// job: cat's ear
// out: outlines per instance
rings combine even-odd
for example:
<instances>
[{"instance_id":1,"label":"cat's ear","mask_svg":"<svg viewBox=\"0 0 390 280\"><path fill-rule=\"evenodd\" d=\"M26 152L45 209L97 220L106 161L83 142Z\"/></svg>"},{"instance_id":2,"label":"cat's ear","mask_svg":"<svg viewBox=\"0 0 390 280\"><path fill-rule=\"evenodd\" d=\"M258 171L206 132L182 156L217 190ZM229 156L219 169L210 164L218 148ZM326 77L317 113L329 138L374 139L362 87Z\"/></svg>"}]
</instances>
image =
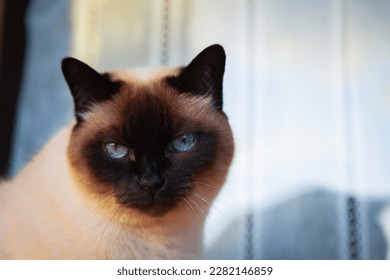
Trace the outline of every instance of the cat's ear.
<instances>
[{"instance_id":1,"label":"cat's ear","mask_svg":"<svg viewBox=\"0 0 390 280\"><path fill-rule=\"evenodd\" d=\"M222 110L223 99L222 94L223 76L225 68L225 63L226 57L225 52L222 46L216 44L210 46L205 49L194 58L187 67L183 68L178 76L168 78L169 83L181 92L187 92L198 95L208 95L212 97L213 101L213 105L217 110Z\"/></svg>"},{"instance_id":2,"label":"cat's ear","mask_svg":"<svg viewBox=\"0 0 390 280\"><path fill-rule=\"evenodd\" d=\"M88 65L74 58L69 57L62 60L62 72L69 87L74 101L76 118L78 122L82 121L82 114L88 111L93 104L110 99L114 93L118 91L118 82L114 82L109 79L107 75L103 74L100 74Z\"/></svg>"}]
</instances>

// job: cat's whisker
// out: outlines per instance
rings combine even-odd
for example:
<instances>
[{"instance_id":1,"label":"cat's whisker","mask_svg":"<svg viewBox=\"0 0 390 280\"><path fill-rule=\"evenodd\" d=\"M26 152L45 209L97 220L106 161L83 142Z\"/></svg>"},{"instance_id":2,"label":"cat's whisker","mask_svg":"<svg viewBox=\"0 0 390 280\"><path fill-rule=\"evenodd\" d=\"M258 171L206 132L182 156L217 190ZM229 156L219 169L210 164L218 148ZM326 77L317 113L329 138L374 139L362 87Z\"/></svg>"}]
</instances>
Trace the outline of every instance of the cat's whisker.
<instances>
[{"instance_id":1,"label":"cat's whisker","mask_svg":"<svg viewBox=\"0 0 390 280\"><path fill-rule=\"evenodd\" d=\"M101 234L98 243L97 250L99 253L102 246L104 247L103 241L105 236L108 229L112 223L112 222L117 215L122 213L122 209L119 207L115 207L115 202L111 201L110 202L111 206L110 204L109 206L113 212L111 216L105 226ZM105 252L103 252L103 255L105 255Z\"/></svg>"},{"instance_id":2,"label":"cat's whisker","mask_svg":"<svg viewBox=\"0 0 390 280\"><path fill-rule=\"evenodd\" d=\"M210 183L205 183L200 181L196 182L202 186L206 186L212 189L217 190L219 189L217 186L209 184Z\"/></svg>"},{"instance_id":3,"label":"cat's whisker","mask_svg":"<svg viewBox=\"0 0 390 280\"><path fill-rule=\"evenodd\" d=\"M197 197L210 206L212 205L212 202L208 200L203 196L199 193L194 191L193 194L193 195Z\"/></svg>"},{"instance_id":4,"label":"cat's whisker","mask_svg":"<svg viewBox=\"0 0 390 280\"><path fill-rule=\"evenodd\" d=\"M196 207L200 210L201 213L205 215L205 213L203 209L197 204L195 200L190 199L190 201L192 201Z\"/></svg>"},{"instance_id":5,"label":"cat's whisker","mask_svg":"<svg viewBox=\"0 0 390 280\"><path fill-rule=\"evenodd\" d=\"M192 213L190 208L188 207L189 205L188 201L187 201L183 199L184 200L182 200L178 203L182 205L182 209L183 207L187 213L191 216Z\"/></svg>"},{"instance_id":6,"label":"cat's whisker","mask_svg":"<svg viewBox=\"0 0 390 280\"><path fill-rule=\"evenodd\" d=\"M185 197L183 197L184 201L186 201L187 205L194 211L195 210L188 199Z\"/></svg>"},{"instance_id":7,"label":"cat's whisker","mask_svg":"<svg viewBox=\"0 0 390 280\"><path fill-rule=\"evenodd\" d=\"M236 197L235 193L230 189L226 187L222 190L226 193L225 194L229 196L229 199L231 199L231 201L234 201ZM204 186L210 188L210 189L219 190L219 187L212 185L207 182L207 183L203 181L197 181L197 184L199 184L199 186Z\"/></svg>"},{"instance_id":8,"label":"cat's whisker","mask_svg":"<svg viewBox=\"0 0 390 280\"><path fill-rule=\"evenodd\" d=\"M216 211L223 219L227 221L229 220L223 212L218 208L216 204L209 200L205 197L199 192L194 191L193 194L193 195L197 197L209 205L212 210Z\"/></svg>"},{"instance_id":9,"label":"cat's whisker","mask_svg":"<svg viewBox=\"0 0 390 280\"><path fill-rule=\"evenodd\" d=\"M94 208L92 210L85 213L86 215L84 220L83 218L83 222L78 224L77 232L80 232L80 235L83 229L86 225L92 225L96 223L96 219L101 216L99 212L106 212L106 211L111 209L111 206L108 206L108 203L100 203L98 202L93 205ZM109 201L110 204L114 204L114 202L110 200Z\"/></svg>"},{"instance_id":10,"label":"cat's whisker","mask_svg":"<svg viewBox=\"0 0 390 280\"><path fill-rule=\"evenodd\" d=\"M115 195L110 195L108 198L107 202L102 205L97 205L95 209L93 210L97 211L101 211L100 207L101 208L106 212L108 213L112 213L110 217L108 219L105 225L103 230L101 232L100 236L98 237L97 248L97 252L101 252L103 257L104 256L106 255L106 252L101 251L101 248L105 248L103 242L108 230L113 221L117 216L122 214L122 209L116 205L115 199ZM95 215L97 214L95 213L91 213Z\"/></svg>"},{"instance_id":11,"label":"cat's whisker","mask_svg":"<svg viewBox=\"0 0 390 280\"><path fill-rule=\"evenodd\" d=\"M201 210L199 211L204 214L204 211L203 210L193 199L189 198L184 198L185 200L188 204L194 213L196 213L197 210Z\"/></svg>"}]
</instances>

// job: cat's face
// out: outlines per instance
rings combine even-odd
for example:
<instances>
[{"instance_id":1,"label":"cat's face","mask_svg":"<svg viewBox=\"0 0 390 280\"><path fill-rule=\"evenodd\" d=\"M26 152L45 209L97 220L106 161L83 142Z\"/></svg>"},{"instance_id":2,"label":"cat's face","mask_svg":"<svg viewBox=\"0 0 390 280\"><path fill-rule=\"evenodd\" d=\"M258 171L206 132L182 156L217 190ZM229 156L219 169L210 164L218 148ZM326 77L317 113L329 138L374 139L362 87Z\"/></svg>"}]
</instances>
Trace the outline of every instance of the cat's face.
<instances>
[{"instance_id":1,"label":"cat's face","mask_svg":"<svg viewBox=\"0 0 390 280\"><path fill-rule=\"evenodd\" d=\"M71 137L68 150L69 161L82 188L90 194L101 198L114 197L117 204L130 209L136 209L152 216L162 216L176 207L190 203L197 197L211 202L224 182L233 154L233 141L231 131L226 117L222 110L222 79L224 70L225 58L223 49L219 46L214 45L203 51L186 68L166 69L146 80L139 80L131 72L119 71L101 75L86 65L74 59L64 59L63 64L63 71L75 101L76 124Z\"/></svg>"}]
</instances>

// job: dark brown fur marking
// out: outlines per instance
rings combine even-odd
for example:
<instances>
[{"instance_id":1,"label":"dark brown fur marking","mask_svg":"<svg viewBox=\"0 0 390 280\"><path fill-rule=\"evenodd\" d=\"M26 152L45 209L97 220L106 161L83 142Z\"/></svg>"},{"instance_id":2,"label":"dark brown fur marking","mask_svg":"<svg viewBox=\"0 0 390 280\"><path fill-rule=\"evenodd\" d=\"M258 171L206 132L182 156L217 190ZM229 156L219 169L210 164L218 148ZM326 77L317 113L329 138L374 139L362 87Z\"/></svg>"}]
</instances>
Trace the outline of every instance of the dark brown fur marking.
<instances>
[{"instance_id":1,"label":"dark brown fur marking","mask_svg":"<svg viewBox=\"0 0 390 280\"><path fill-rule=\"evenodd\" d=\"M222 110L222 85L218 84L222 79L224 64L224 52L223 54L223 65L218 68L219 74L208 71L202 74L214 75L212 81L218 83L203 95L198 92L187 92L168 81L168 76L146 83L135 81L120 81L121 87L109 98L104 98L97 102L92 103L87 112L79 112L82 124L73 132L68 150L69 159L75 175L87 193L95 194L102 199L113 195L119 204L127 208L134 208L154 216L161 216L179 205L182 200L192 196L194 192L200 193L211 201L215 197L224 181L233 156L233 141L231 131L226 117ZM102 147L106 142L114 142L125 146L133 151L135 158L127 157L120 159L112 159L105 154ZM188 133L194 134L197 140L195 146L187 152L174 152L169 149L169 145L176 137ZM197 65L192 62L192 68L197 70ZM205 62L201 59L202 67Z\"/></svg>"}]
</instances>

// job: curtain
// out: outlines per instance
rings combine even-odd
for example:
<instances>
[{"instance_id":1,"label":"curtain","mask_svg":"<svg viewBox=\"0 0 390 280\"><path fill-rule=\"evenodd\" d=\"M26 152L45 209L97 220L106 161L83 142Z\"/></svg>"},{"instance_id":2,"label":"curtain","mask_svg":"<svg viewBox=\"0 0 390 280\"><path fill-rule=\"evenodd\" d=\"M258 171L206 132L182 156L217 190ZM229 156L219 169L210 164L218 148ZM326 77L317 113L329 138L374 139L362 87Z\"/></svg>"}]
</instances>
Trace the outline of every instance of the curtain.
<instances>
[{"instance_id":1,"label":"curtain","mask_svg":"<svg viewBox=\"0 0 390 280\"><path fill-rule=\"evenodd\" d=\"M61 58L68 55L77 57L100 71L122 68L184 65L205 47L216 42L223 45L228 55L224 83L224 107L232 126L236 144L235 159L227 182L212 209L205 228L205 251L203 257L209 259L385 259L387 241L378 219L383 207L390 202L390 128L390 26L389 22L390 2L385 0L330 0L326 1L292 0L184 0L114 0L56 1L32 0L28 12L27 23L29 43L17 120L11 170L14 175L58 129L70 120L72 113L71 99L59 69Z\"/></svg>"}]
</instances>

